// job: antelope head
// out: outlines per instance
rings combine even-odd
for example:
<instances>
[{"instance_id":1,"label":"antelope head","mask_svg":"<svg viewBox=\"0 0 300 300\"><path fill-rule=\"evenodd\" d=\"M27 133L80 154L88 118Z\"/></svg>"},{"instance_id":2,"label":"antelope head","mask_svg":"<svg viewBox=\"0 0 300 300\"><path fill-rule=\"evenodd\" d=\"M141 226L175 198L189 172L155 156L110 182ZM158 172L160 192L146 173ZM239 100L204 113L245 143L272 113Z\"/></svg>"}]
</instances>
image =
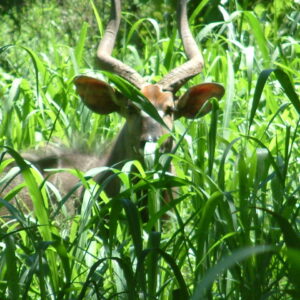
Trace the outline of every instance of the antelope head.
<instances>
[{"instance_id":1,"label":"antelope head","mask_svg":"<svg viewBox=\"0 0 300 300\"><path fill-rule=\"evenodd\" d=\"M182 65L177 67L155 84L147 83L144 78L128 65L111 56L119 27L121 16L121 0L111 0L111 16L103 37L99 44L97 52L97 58L102 69L117 74L138 88L141 92L152 104L169 129L172 129L174 120L181 117L192 118L200 117L211 111L211 105L207 100L213 97L220 99L224 93L224 89L221 85L214 83L204 83L192 87L182 95L178 97L175 96L180 87L190 79L201 72L204 64L203 58L192 35L188 24L187 13L187 0L178 0L178 6L177 10L179 31L188 60ZM119 151L124 151L123 157L130 159L138 159L142 160L140 153L144 146L148 142L155 142L163 135L168 132L167 128L152 118L142 111L129 99L113 88L108 84L100 80L86 76L77 76L74 81L78 93L87 107L93 111L100 114L109 114L113 112L117 112L126 118L126 122L122 131L123 139L123 146L119 146ZM162 146L164 152L171 151L171 142L169 138ZM115 158L111 163L115 163L119 160ZM118 156L117 152L111 156Z\"/></svg>"}]
</instances>

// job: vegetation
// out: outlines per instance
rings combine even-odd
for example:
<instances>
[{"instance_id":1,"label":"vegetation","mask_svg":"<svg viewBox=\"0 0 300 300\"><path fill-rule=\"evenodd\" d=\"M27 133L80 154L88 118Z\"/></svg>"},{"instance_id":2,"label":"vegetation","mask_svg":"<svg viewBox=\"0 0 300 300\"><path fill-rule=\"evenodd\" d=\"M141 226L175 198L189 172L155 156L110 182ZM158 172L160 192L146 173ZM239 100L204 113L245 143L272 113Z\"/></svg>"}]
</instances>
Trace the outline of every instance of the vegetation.
<instances>
[{"instance_id":1,"label":"vegetation","mask_svg":"<svg viewBox=\"0 0 300 300\"><path fill-rule=\"evenodd\" d=\"M72 81L75 75L89 71L96 73L130 92L134 92L129 85L120 85L117 77L98 70L94 63L95 50L110 10L104 1L94 5L99 8L99 19L93 14L93 1L89 6L81 1L53 1L23 3L18 9L1 7L0 50L0 151L11 155L21 170L24 181L0 197L0 205L8 208L10 217L0 217L0 299L173 299L299 299L300 292L299 179L300 158L299 103L300 63L300 9L298 1L223 1L216 6L213 1L191 1L189 14L192 31L203 52L206 64L205 71L188 82L185 88L202 82L217 81L225 86L226 94L210 115L195 121L177 120L173 134L176 146L173 154L162 155L149 169L139 168L137 184L130 183L126 168L119 175L123 183L122 194L109 200L102 194L100 203L92 179L78 171L70 170L87 189L76 217L63 210L71 195L58 195L59 211L51 210L48 206L50 189L36 170L29 167L20 156L21 150L41 147L47 143L99 153L105 143L115 137L122 124L118 115L98 116L84 108L75 92ZM186 59L173 20L174 1L155 2L140 0L125 4L122 27L114 54L154 82ZM148 189L153 208L165 188L177 187L172 203L151 211L149 221L143 224L137 204L140 186ZM16 206L11 205L10 200L21 195L23 186L28 186L34 209L31 214L26 214ZM13 161L1 155L0 190L4 190L8 179L4 170ZM171 160L177 175L166 174L164 166ZM169 220L159 221L166 211L170 214ZM104 211L110 218L102 218Z\"/></svg>"}]
</instances>

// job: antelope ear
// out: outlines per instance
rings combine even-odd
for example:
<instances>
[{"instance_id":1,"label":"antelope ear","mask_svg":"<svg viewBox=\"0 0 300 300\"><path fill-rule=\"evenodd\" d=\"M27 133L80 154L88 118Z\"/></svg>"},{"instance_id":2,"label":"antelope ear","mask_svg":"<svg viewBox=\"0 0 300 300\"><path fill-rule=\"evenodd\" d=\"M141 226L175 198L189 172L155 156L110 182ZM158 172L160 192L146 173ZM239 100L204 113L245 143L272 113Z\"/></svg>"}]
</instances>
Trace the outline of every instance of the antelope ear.
<instances>
[{"instance_id":1,"label":"antelope ear","mask_svg":"<svg viewBox=\"0 0 300 300\"><path fill-rule=\"evenodd\" d=\"M204 83L192 87L182 96L178 100L176 108L176 113L174 117L176 119L183 116L183 117L190 118L201 117L211 111L212 107L211 103L206 103L209 98L215 97L219 100L224 95L225 91L224 87L222 85L214 83Z\"/></svg>"},{"instance_id":2,"label":"antelope ear","mask_svg":"<svg viewBox=\"0 0 300 300\"><path fill-rule=\"evenodd\" d=\"M120 103L118 98L122 98L121 94L117 94L113 88L105 82L88 76L77 76L74 80L74 85L75 83L77 93L78 93L86 106L93 111L100 114L109 114L113 112L120 112L120 105L117 104Z\"/></svg>"}]
</instances>

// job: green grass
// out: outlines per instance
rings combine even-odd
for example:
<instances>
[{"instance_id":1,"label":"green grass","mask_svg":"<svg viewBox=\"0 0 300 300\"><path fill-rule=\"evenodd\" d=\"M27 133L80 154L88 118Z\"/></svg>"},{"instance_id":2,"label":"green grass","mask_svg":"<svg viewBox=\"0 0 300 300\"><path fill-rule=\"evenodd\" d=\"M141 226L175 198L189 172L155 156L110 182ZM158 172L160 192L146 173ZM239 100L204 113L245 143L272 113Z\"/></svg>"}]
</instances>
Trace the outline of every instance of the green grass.
<instances>
[{"instance_id":1,"label":"green grass","mask_svg":"<svg viewBox=\"0 0 300 300\"><path fill-rule=\"evenodd\" d=\"M300 155L299 112L300 53L299 38L299 5L288 0L283 8L278 0L266 5L256 3L253 11L246 11L246 7L236 7L231 0L220 8L224 21L204 25L197 16L202 7L200 3L192 13L192 30L203 52L206 65L203 73L190 80L180 93L190 86L207 81L221 82L225 87L226 94L210 115L198 120L190 121L180 119L175 122L174 136L176 149L174 153L161 156L150 169L145 169L135 161L137 184L132 183L128 174L129 162L119 175L123 183L122 192L113 199L108 199L90 177L70 169L86 189L80 210L75 216L68 214L67 204L72 202L71 195L62 195L56 190L59 211L51 209L50 184L44 182L37 170L29 167L20 156L22 150L43 147L48 143L98 153L116 136L123 123L118 115L102 116L91 113L80 103L72 82L75 75L89 71L109 79L127 94L136 93L131 87L123 84L118 78L93 68L93 58L99 33L106 20L100 13L99 32L91 8L88 20L94 24L88 27L80 13L72 15L77 17L72 31L67 34L68 16L61 19L61 11L52 1L46 6L34 4L28 14L24 13L21 34L12 33L8 28L13 25L7 15L2 17L0 48L0 138L1 152L10 154L20 168L23 176L17 186L1 195L0 204L9 210L9 218L0 217L0 299L176 299L298 299L300 291L299 181ZM159 79L175 66L185 61L180 42L173 28L153 20L149 6L144 14L142 7L151 2L140 5L139 14L147 19L142 22L128 9L122 17L133 26L123 24L114 55L154 80ZM141 189L148 190L150 219L143 224L136 204ZM24 185L28 187L33 206L32 213L27 214L10 200L17 197L21 203ZM0 189L4 189L9 179L4 169L13 162L3 157L0 167ZM157 207L162 191L170 192L173 186L176 191L169 206ZM163 171L170 158L177 174L172 176ZM163 222L159 219L168 210L171 218ZM164 5L172 12L172 6L166 1ZM162 15L156 12L158 20L163 23ZM76 12L79 6L66 7ZM48 31L45 23L54 25ZM202 21L210 17L204 13ZM38 27L38 34L33 34Z\"/></svg>"}]
</instances>

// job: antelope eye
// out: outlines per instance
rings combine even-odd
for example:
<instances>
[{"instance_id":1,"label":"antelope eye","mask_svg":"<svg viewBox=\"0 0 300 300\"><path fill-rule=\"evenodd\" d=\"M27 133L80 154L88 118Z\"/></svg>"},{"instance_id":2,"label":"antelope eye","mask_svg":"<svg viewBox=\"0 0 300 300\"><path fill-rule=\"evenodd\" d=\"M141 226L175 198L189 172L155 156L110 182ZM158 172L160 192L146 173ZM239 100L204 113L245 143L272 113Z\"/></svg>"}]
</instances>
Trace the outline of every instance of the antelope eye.
<instances>
[{"instance_id":1,"label":"antelope eye","mask_svg":"<svg viewBox=\"0 0 300 300\"><path fill-rule=\"evenodd\" d=\"M167 106L165 110L165 115L172 115L173 114L175 109L173 109L175 108L171 106Z\"/></svg>"}]
</instances>

